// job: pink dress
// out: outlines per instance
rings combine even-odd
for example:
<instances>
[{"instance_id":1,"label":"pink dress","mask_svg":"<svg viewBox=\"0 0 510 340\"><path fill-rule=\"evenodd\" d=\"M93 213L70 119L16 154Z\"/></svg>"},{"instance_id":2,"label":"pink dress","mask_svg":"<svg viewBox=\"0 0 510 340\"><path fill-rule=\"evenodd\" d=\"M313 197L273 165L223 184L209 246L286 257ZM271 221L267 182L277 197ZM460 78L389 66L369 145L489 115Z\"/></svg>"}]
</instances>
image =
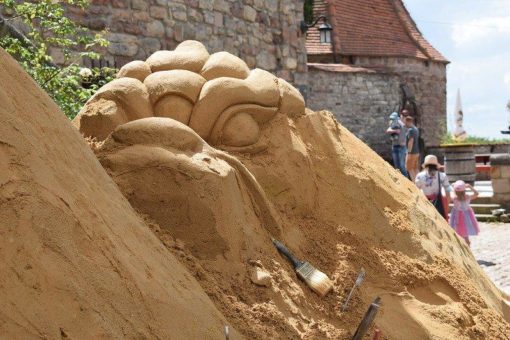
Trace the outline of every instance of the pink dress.
<instances>
[{"instance_id":1,"label":"pink dress","mask_svg":"<svg viewBox=\"0 0 510 340\"><path fill-rule=\"evenodd\" d=\"M450 218L450 224L457 234L463 237L478 235L479 231L478 223L474 214L473 210L470 206L470 201L471 199L468 195L465 200L461 201L457 198L453 198L453 207L451 211Z\"/></svg>"}]
</instances>

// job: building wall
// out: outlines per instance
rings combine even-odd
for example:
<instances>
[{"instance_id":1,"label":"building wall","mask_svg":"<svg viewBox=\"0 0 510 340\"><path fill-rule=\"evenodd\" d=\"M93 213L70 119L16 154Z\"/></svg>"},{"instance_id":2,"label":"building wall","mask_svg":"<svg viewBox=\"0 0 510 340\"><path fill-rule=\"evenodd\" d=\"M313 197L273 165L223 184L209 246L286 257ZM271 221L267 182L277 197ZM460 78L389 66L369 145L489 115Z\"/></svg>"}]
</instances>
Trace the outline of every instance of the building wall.
<instances>
[{"instance_id":1,"label":"building wall","mask_svg":"<svg viewBox=\"0 0 510 340\"><path fill-rule=\"evenodd\" d=\"M173 49L182 41L191 39L201 41L212 53L225 50L245 60L250 68L258 67L269 71L298 85L306 81L306 65L305 38L298 27L303 18L303 0L91 0L91 4L85 16L81 11L69 9L71 18L95 30L102 30L106 28L110 31L107 37L111 43L107 50L106 59L120 66L134 59L144 59L155 51L163 49Z\"/></svg>"},{"instance_id":2,"label":"building wall","mask_svg":"<svg viewBox=\"0 0 510 340\"><path fill-rule=\"evenodd\" d=\"M339 121L386 159L391 159L389 138L384 134L388 124L388 115L400 107L402 98L401 84L407 84L412 91L418 104L419 122L426 145L431 146L439 145L442 137L446 132L446 66L442 64L431 63L427 66L423 61L403 58L355 58L356 66L384 67L384 71L374 73L362 72L328 72L311 68L308 74L309 89L307 106L315 110L324 109L332 111Z\"/></svg>"},{"instance_id":3,"label":"building wall","mask_svg":"<svg viewBox=\"0 0 510 340\"><path fill-rule=\"evenodd\" d=\"M192 39L203 42L211 53L226 50L245 60L249 67L265 69L289 81L299 88L311 109L327 109L333 112L343 124L387 159L390 140L384 135L388 114L398 108L401 100L400 83L407 83L415 94L422 117L420 120L427 144L437 146L446 129L446 65L430 63L427 67L423 61L407 58L374 58L360 57L340 58L337 62L352 63L356 66L384 68L386 72L372 73L341 74L312 70L308 73L305 37L301 32L299 26L303 16L303 0L92 0L87 14L69 8L69 13L72 19L95 30L109 29L107 37L111 43L106 52L105 58L118 67L132 60L146 58L155 51L163 49L172 49L183 40ZM331 56L323 62L332 62Z\"/></svg>"},{"instance_id":4,"label":"building wall","mask_svg":"<svg viewBox=\"0 0 510 340\"><path fill-rule=\"evenodd\" d=\"M388 125L388 116L392 111L397 110L401 99L398 76L391 74L354 72L350 73L332 72L310 69L308 74L309 82L309 93L307 106L314 110L326 109L333 112L338 121L385 158L391 157L390 142L384 132Z\"/></svg>"}]
</instances>

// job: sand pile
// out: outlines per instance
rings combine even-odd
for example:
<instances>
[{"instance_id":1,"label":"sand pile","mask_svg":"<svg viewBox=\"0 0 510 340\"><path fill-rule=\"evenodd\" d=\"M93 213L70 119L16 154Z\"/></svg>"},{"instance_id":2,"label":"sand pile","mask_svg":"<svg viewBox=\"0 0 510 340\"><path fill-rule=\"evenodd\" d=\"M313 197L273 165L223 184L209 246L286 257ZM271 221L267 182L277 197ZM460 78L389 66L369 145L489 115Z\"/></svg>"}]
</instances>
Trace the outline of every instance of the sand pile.
<instances>
[{"instance_id":1,"label":"sand pile","mask_svg":"<svg viewBox=\"0 0 510 340\"><path fill-rule=\"evenodd\" d=\"M133 62L120 71L119 79L109 84L89 101L75 121L82 134L94 140L93 146L101 163L151 230L191 273L228 321L248 338L350 338L369 303L377 296L382 297L382 308L375 322L387 339L506 339L510 331L510 310L502 295L482 272L469 250L416 188L334 120L330 113L305 111L300 94L284 81L261 70L247 70L237 58L226 53L210 56L198 42L185 42L174 51L158 51L146 61ZM290 265L275 250L270 241L271 236L281 239L301 258L309 261L327 273L335 282L334 292L322 299L297 279ZM366 281L355 294L347 312L341 312L340 308L361 267L367 271ZM270 274L270 278L255 284L253 278L255 272Z\"/></svg>"},{"instance_id":2,"label":"sand pile","mask_svg":"<svg viewBox=\"0 0 510 340\"><path fill-rule=\"evenodd\" d=\"M0 51L0 185L0 338L13 339L43 338L48 339L147 338L222 339L225 320L197 282L155 236L135 213L79 134L51 100L4 51Z\"/></svg>"}]
</instances>

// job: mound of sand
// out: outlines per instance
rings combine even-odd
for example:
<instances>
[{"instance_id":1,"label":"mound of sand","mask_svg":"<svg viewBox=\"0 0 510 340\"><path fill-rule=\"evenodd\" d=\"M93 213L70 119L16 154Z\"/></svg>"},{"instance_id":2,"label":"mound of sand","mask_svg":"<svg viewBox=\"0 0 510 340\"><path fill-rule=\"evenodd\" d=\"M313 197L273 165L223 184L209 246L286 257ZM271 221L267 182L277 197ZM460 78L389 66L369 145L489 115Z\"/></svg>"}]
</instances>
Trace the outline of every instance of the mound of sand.
<instances>
[{"instance_id":1,"label":"mound of sand","mask_svg":"<svg viewBox=\"0 0 510 340\"><path fill-rule=\"evenodd\" d=\"M157 52L145 62L136 62L121 70L120 78L104 87L88 102L74 123L86 137L96 137L92 147L113 183L46 96L2 54L4 70L13 70L0 76L2 101L0 145L6 164L0 176L0 211L7 227L0 242L2 272L2 299L0 332L15 335L99 337L221 338L222 327L226 322L240 332L232 338L269 339L349 339L370 302L379 295L383 302L375 323L387 339L507 339L510 313L504 298L478 266L470 251L416 188L334 120L330 113L305 111L296 88L262 70L247 71L238 58L224 54L211 56L197 42L185 42L177 50ZM334 291L322 299L298 279L291 265L272 247L271 236L282 240L299 258L307 260L328 274L334 281ZM347 312L340 312L343 302L361 267L366 268L366 280L355 293Z\"/></svg>"},{"instance_id":2,"label":"mound of sand","mask_svg":"<svg viewBox=\"0 0 510 340\"><path fill-rule=\"evenodd\" d=\"M225 320L197 282L153 234L136 214L103 169L83 139L52 101L4 51L0 51L0 134L0 338L13 339L41 338L50 339L143 338L222 339Z\"/></svg>"},{"instance_id":3,"label":"mound of sand","mask_svg":"<svg viewBox=\"0 0 510 340\"><path fill-rule=\"evenodd\" d=\"M283 105L285 96L298 92L286 83L277 105L271 88L284 82L274 77L272 85L266 72L255 70L245 79L222 77L200 84L198 74L176 64L173 52L157 54L159 65L174 65L170 71L159 67L143 81L150 96L154 96L178 88L181 93L194 93L198 101L188 94L190 119L170 119L171 105L159 112L159 118L145 118L118 125L96 149L97 156L131 204L168 248L181 260L227 319L247 338L350 338L369 303L377 296L382 297L382 309L375 322L387 339L472 339L485 338L504 339L510 332L508 307L501 294L486 277L465 245L416 188L334 120L329 112L309 112L296 114L300 105ZM335 283L334 292L321 299L297 278L291 267L275 250L270 241L271 236L280 238L301 258L309 261L330 275ZM340 312L342 303L362 266L368 277L355 295L347 312ZM100 117L101 108L93 97L80 116ZM254 274L260 272L271 275L262 285L253 283ZM200 49L196 64L206 61L204 50ZM180 72L178 77L166 77L165 72ZM95 132L78 123L82 132ZM258 113L265 118L257 121ZM237 143L243 137L247 143ZM252 75L258 82L250 82Z\"/></svg>"},{"instance_id":4,"label":"mound of sand","mask_svg":"<svg viewBox=\"0 0 510 340\"><path fill-rule=\"evenodd\" d=\"M162 118L146 118L120 126L97 151L100 161L136 210L171 251L183 261L228 320L248 338L350 338L370 301L376 296L382 296L383 306L376 323L389 339L447 339L453 336L463 339L486 337L503 338L509 328L503 316L508 310L500 293L487 279L467 248L416 189L362 143L335 122L330 113L309 113L294 122L282 114L273 120L263 136L268 146L263 152L247 154L238 153L235 158L209 146L188 127L174 120ZM335 281L334 293L322 299L296 278L291 267L275 251L270 240L271 235L281 238L302 258L309 260L330 275ZM367 271L367 278L346 313L339 312L341 305L361 266ZM259 267L271 274L271 287L258 287L250 278Z\"/></svg>"}]
</instances>

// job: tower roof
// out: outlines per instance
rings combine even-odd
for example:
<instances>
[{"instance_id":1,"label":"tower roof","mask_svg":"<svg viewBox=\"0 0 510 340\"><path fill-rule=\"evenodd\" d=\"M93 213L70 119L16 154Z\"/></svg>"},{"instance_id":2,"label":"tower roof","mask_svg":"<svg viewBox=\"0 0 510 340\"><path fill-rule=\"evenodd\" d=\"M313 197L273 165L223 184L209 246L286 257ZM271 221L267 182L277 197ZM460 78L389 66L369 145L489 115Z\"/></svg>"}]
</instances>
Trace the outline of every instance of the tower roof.
<instances>
[{"instance_id":1,"label":"tower roof","mask_svg":"<svg viewBox=\"0 0 510 340\"><path fill-rule=\"evenodd\" d=\"M401 0L314 0L314 18L325 15L333 28L332 36L333 44L320 44L319 33L317 28L321 21L308 31L306 45L308 54L328 54L333 53L347 56L408 57L439 62L448 63L447 59L424 38Z\"/></svg>"}]
</instances>

